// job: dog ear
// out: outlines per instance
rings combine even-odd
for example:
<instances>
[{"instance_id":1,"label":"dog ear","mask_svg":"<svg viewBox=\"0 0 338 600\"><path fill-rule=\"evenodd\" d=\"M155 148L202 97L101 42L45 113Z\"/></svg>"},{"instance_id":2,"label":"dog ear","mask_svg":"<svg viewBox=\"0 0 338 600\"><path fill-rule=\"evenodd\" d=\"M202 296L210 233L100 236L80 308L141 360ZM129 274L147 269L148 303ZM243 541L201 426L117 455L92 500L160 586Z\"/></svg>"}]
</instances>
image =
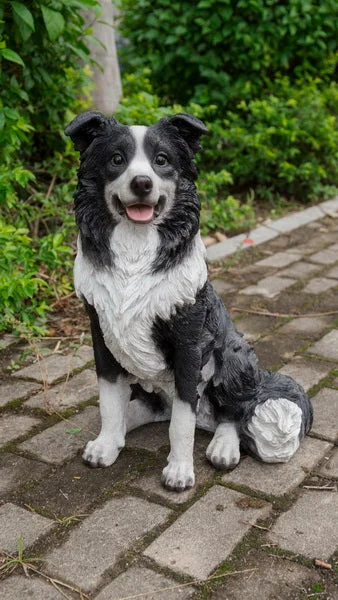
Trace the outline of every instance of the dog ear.
<instances>
[{"instance_id":1,"label":"dog ear","mask_svg":"<svg viewBox=\"0 0 338 600\"><path fill-rule=\"evenodd\" d=\"M65 134L70 137L73 142L75 149L81 153L86 150L95 137L107 127L108 120L102 113L95 111L87 111L74 118L71 122L65 129Z\"/></svg>"},{"instance_id":2,"label":"dog ear","mask_svg":"<svg viewBox=\"0 0 338 600\"><path fill-rule=\"evenodd\" d=\"M169 123L177 128L181 136L186 142L190 147L194 153L198 152L201 148L199 141L202 135L208 133L208 129L201 120L193 116L186 113L179 113L168 119Z\"/></svg>"}]
</instances>

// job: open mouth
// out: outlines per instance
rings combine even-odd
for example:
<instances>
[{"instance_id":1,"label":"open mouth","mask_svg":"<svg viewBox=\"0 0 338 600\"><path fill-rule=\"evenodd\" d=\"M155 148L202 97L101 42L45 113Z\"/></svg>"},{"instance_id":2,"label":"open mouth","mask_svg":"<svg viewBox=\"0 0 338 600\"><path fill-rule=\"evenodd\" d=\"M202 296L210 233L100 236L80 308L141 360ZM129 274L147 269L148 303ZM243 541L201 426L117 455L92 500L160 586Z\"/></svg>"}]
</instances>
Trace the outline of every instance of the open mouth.
<instances>
[{"instance_id":1,"label":"open mouth","mask_svg":"<svg viewBox=\"0 0 338 600\"><path fill-rule=\"evenodd\" d=\"M160 195L159 200L155 206L151 205L146 202L140 202L128 205L128 206L123 205L117 195L113 197L116 202L119 214L122 215L126 215L132 222L144 224L149 223L157 217L163 211L165 204L165 197Z\"/></svg>"}]
</instances>

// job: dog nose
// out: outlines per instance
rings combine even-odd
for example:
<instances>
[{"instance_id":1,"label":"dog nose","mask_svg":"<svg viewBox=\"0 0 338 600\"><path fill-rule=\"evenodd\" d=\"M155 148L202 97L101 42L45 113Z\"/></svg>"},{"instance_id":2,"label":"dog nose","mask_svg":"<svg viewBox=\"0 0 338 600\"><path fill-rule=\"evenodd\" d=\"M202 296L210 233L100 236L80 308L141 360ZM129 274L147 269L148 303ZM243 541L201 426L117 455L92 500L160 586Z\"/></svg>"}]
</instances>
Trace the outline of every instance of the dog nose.
<instances>
[{"instance_id":1,"label":"dog nose","mask_svg":"<svg viewBox=\"0 0 338 600\"><path fill-rule=\"evenodd\" d=\"M148 195L151 191L153 187L153 183L149 176L138 175L140 176L135 176L131 182L131 188L134 193L138 196L143 196Z\"/></svg>"}]
</instances>

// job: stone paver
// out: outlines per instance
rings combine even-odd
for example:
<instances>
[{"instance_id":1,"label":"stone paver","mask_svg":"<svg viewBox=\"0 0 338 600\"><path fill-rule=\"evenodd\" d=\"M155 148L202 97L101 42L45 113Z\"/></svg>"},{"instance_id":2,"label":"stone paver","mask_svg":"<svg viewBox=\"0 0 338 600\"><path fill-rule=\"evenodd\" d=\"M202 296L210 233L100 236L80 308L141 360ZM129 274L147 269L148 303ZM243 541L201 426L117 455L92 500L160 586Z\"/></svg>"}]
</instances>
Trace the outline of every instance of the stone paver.
<instances>
[{"instance_id":1,"label":"stone paver","mask_svg":"<svg viewBox=\"0 0 338 600\"><path fill-rule=\"evenodd\" d=\"M40 408L50 412L57 411L57 412L65 410L70 407L75 406L82 402L86 401L99 394L98 393L97 377L93 370L88 369L63 382L38 394L24 404L32 408Z\"/></svg>"},{"instance_id":2,"label":"stone paver","mask_svg":"<svg viewBox=\"0 0 338 600\"><path fill-rule=\"evenodd\" d=\"M52 585L40 579L32 577L18 576L16 575L1 582L1 591L4 600L18 600L19 598L23 600L61 600L65 597L62 593L57 591ZM64 591L64 587L60 589Z\"/></svg>"},{"instance_id":3,"label":"stone paver","mask_svg":"<svg viewBox=\"0 0 338 600\"><path fill-rule=\"evenodd\" d=\"M178 600L176 599L184 600L192 598L196 591L191 587L181 587L178 582L149 569L140 567L134 567L119 576L101 592L96 596L95 600L116 600L137 594L137 600Z\"/></svg>"},{"instance_id":4,"label":"stone paver","mask_svg":"<svg viewBox=\"0 0 338 600\"><path fill-rule=\"evenodd\" d=\"M297 263L292 265L281 271L279 271L278 275L284 277L284 276L299 279L305 279L318 272L322 268L318 265L308 263L301 261Z\"/></svg>"},{"instance_id":5,"label":"stone paver","mask_svg":"<svg viewBox=\"0 0 338 600\"><path fill-rule=\"evenodd\" d=\"M18 456L11 454L3 453L5 454L0 454L0 493L2 494L7 493L21 485L26 483L31 480L37 480L42 478L45 474L48 468L46 465Z\"/></svg>"},{"instance_id":6,"label":"stone paver","mask_svg":"<svg viewBox=\"0 0 338 600\"><path fill-rule=\"evenodd\" d=\"M227 577L224 583L219 586L216 591L211 597L212 600L285 600L297 598L305 599L308 597L306 592L311 589L312 585L320 581L320 575L315 570L311 570L299 564L284 560L277 556L268 556L262 552L258 551L249 553L248 559L245 563L245 572L235 576ZM321 596L313 595L314 600L320 600Z\"/></svg>"},{"instance_id":7,"label":"stone paver","mask_svg":"<svg viewBox=\"0 0 338 600\"><path fill-rule=\"evenodd\" d=\"M19 343L17 342L21 340L18 337L10 335L4 334L0 339L0 351L5 349L9 347L14 344Z\"/></svg>"},{"instance_id":8,"label":"stone paver","mask_svg":"<svg viewBox=\"0 0 338 600\"><path fill-rule=\"evenodd\" d=\"M322 317L302 317L293 319L278 329L278 334L285 334L289 335L291 333L301 334L305 334L309 336L316 335L320 333L328 327L330 320L328 317Z\"/></svg>"},{"instance_id":9,"label":"stone paver","mask_svg":"<svg viewBox=\"0 0 338 600\"><path fill-rule=\"evenodd\" d=\"M277 276L270 276L260 280L256 285L249 286L241 290L239 294L252 295L261 295L267 298L273 298L277 296L280 292L286 289L296 283L296 280L289 278L281 278Z\"/></svg>"},{"instance_id":10,"label":"stone paver","mask_svg":"<svg viewBox=\"0 0 338 600\"><path fill-rule=\"evenodd\" d=\"M338 390L327 388L323 388L311 399L314 412L314 419L312 429L312 433L319 435L329 440L335 441L338 434L338 421L337 417L338 413Z\"/></svg>"},{"instance_id":11,"label":"stone paver","mask_svg":"<svg viewBox=\"0 0 338 600\"><path fill-rule=\"evenodd\" d=\"M326 274L326 276L331 278L338 279L338 266L336 266L329 270Z\"/></svg>"},{"instance_id":12,"label":"stone paver","mask_svg":"<svg viewBox=\"0 0 338 600\"><path fill-rule=\"evenodd\" d=\"M212 279L212 284L217 293L221 295L226 294L236 289L235 286L221 279Z\"/></svg>"},{"instance_id":13,"label":"stone paver","mask_svg":"<svg viewBox=\"0 0 338 600\"><path fill-rule=\"evenodd\" d=\"M102 508L97 509L77 528L72 531L67 541L47 556L48 562L48 570L57 574L88 591L94 589L102 580L103 574L109 567L113 567L118 558L134 543L152 529L166 520L170 513L168 509L139 498L128 497L110 499Z\"/></svg>"},{"instance_id":14,"label":"stone paver","mask_svg":"<svg viewBox=\"0 0 338 600\"><path fill-rule=\"evenodd\" d=\"M324 265L329 265L334 263L338 261L338 244L333 244L327 248L314 254L309 257L311 261Z\"/></svg>"},{"instance_id":15,"label":"stone paver","mask_svg":"<svg viewBox=\"0 0 338 600\"><path fill-rule=\"evenodd\" d=\"M334 329L328 333L320 340L314 344L314 345L307 349L307 353L315 354L320 356L334 360L338 360L338 329Z\"/></svg>"},{"instance_id":16,"label":"stone paver","mask_svg":"<svg viewBox=\"0 0 338 600\"><path fill-rule=\"evenodd\" d=\"M24 381L12 381L14 382L4 384L0 386L0 407L5 405L14 400L19 400L24 398L31 394L40 390L41 389L41 385L37 383Z\"/></svg>"},{"instance_id":17,"label":"stone paver","mask_svg":"<svg viewBox=\"0 0 338 600\"><path fill-rule=\"evenodd\" d=\"M269 257L254 263L258 266L267 267L271 267L280 268L288 266L293 263L299 260L299 254L295 254L283 252L279 252Z\"/></svg>"},{"instance_id":18,"label":"stone paver","mask_svg":"<svg viewBox=\"0 0 338 600\"><path fill-rule=\"evenodd\" d=\"M326 456L317 472L324 477L326 477L338 479L338 448L335 448L329 456Z\"/></svg>"},{"instance_id":19,"label":"stone paver","mask_svg":"<svg viewBox=\"0 0 338 600\"><path fill-rule=\"evenodd\" d=\"M89 346L82 346L75 351L71 352L67 355L52 354L41 360L16 372L14 377L20 377L35 380L41 382L45 381L50 384L67 375L76 369L81 368L90 361L93 360L93 349Z\"/></svg>"},{"instance_id":20,"label":"stone paver","mask_svg":"<svg viewBox=\"0 0 338 600\"><path fill-rule=\"evenodd\" d=\"M182 515L145 550L144 554L163 566L189 575L195 578L205 579L216 568L218 564L226 559L251 526L246 523L253 523L269 514L271 506L255 499L251 499L238 492L219 486L215 486Z\"/></svg>"},{"instance_id":21,"label":"stone paver","mask_svg":"<svg viewBox=\"0 0 338 600\"><path fill-rule=\"evenodd\" d=\"M27 451L41 460L49 463L60 464L74 457L79 450L83 448L86 442L97 437L99 430L99 413L98 408L90 406L80 413L58 423L19 445L21 450Z\"/></svg>"},{"instance_id":22,"label":"stone paver","mask_svg":"<svg viewBox=\"0 0 338 600\"><path fill-rule=\"evenodd\" d=\"M250 244L259 245L265 242L273 239L278 236L278 231L275 230L268 226L262 225L250 231L247 237L247 240L250 240ZM246 239L241 243L245 244Z\"/></svg>"},{"instance_id":23,"label":"stone paver","mask_svg":"<svg viewBox=\"0 0 338 600\"><path fill-rule=\"evenodd\" d=\"M169 445L169 420L168 422L158 423L153 423L136 429L127 434L126 439L126 446L133 448L140 448L151 451L157 451L163 446Z\"/></svg>"},{"instance_id":24,"label":"stone paver","mask_svg":"<svg viewBox=\"0 0 338 600\"><path fill-rule=\"evenodd\" d=\"M299 449L293 458L288 463L271 464L263 463L250 457L243 459L237 467L232 471L224 475L222 479L225 483L233 483L246 486L266 493L278 496L287 494L302 482L308 475L309 471L313 470L316 465L328 452L332 445L327 442L307 437L302 443Z\"/></svg>"},{"instance_id":25,"label":"stone paver","mask_svg":"<svg viewBox=\"0 0 338 600\"><path fill-rule=\"evenodd\" d=\"M27 548L37 541L41 536L46 534L55 524L55 522L31 511L22 508L11 503L7 503L0 507L0 548L10 553L17 553L18 539L22 537L24 548Z\"/></svg>"},{"instance_id":26,"label":"stone paver","mask_svg":"<svg viewBox=\"0 0 338 600\"><path fill-rule=\"evenodd\" d=\"M330 289L336 287L338 283L336 280L323 277L320 277L311 279L309 282L304 288L303 292L310 294L319 294L324 293Z\"/></svg>"},{"instance_id":27,"label":"stone paver","mask_svg":"<svg viewBox=\"0 0 338 600\"><path fill-rule=\"evenodd\" d=\"M278 323L278 320L267 316L256 315L258 316L246 316L236 321L235 325L237 330L243 334L245 339L251 342L255 342L261 337L269 333L275 328Z\"/></svg>"},{"instance_id":28,"label":"stone paver","mask_svg":"<svg viewBox=\"0 0 338 600\"><path fill-rule=\"evenodd\" d=\"M332 368L332 363L326 363L323 361L317 361L300 357L295 357L293 361L283 366L279 371L280 372L293 378L303 387L306 392L328 375Z\"/></svg>"},{"instance_id":29,"label":"stone paver","mask_svg":"<svg viewBox=\"0 0 338 600\"><path fill-rule=\"evenodd\" d=\"M16 415L7 415L0 417L0 446L1 446L13 441L18 438L27 433L34 427L40 423L39 419L24 415Z\"/></svg>"},{"instance_id":30,"label":"stone paver","mask_svg":"<svg viewBox=\"0 0 338 600\"><path fill-rule=\"evenodd\" d=\"M328 560L331 554L335 551L337 543L337 531L333 524L337 522L338 506L338 492L314 491L306 490L293 506L279 517L268 535L269 539L284 549L311 558L316 558L324 560Z\"/></svg>"},{"instance_id":31,"label":"stone paver","mask_svg":"<svg viewBox=\"0 0 338 600\"><path fill-rule=\"evenodd\" d=\"M269 225L276 230L283 233L289 232L300 227L320 218L322 218L322 212L319 207L314 206L289 216L283 217L274 221Z\"/></svg>"}]
</instances>

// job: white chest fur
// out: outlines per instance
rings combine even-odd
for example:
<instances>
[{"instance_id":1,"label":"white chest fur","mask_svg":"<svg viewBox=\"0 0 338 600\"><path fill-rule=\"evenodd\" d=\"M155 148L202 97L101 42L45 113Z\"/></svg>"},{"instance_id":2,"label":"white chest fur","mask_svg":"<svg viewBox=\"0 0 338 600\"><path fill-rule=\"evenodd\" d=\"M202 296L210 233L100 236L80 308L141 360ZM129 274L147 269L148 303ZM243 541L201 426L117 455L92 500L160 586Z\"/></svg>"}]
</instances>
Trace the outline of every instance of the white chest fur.
<instances>
[{"instance_id":1,"label":"white chest fur","mask_svg":"<svg viewBox=\"0 0 338 600\"><path fill-rule=\"evenodd\" d=\"M166 369L164 357L155 345L152 336L152 329L156 316L167 321L175 312L175 308L187 304L194 304L197 291L204 285L207 278L204 246L199 235L196 236L192 252L178 265L167 272L151 273L151 266L155 258L159 240L158 233L155 227L131 224L128 220L117 225L112 235L111 246L114 253L114 264L112 268L97 269L82 255L80 240L74 269L75 287L78 295L83 296L96 309L106 345L120 364L130 373L142 380L152 381L160 376Z\"/></svg>"}]
</instances>

